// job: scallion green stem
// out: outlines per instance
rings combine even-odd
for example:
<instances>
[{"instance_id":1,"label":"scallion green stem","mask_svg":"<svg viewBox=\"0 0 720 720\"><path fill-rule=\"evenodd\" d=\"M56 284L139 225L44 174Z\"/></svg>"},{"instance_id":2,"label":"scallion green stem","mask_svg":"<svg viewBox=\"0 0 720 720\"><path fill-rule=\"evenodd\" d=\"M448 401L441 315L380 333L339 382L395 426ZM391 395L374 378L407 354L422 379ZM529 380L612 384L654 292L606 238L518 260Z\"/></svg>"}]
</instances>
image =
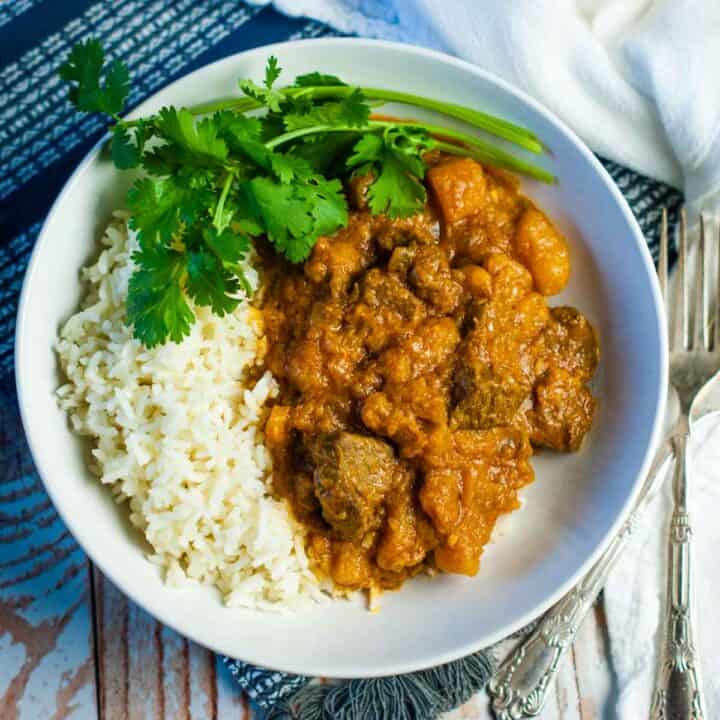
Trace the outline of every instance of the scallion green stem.
<instances>
[{"instance_id":1,"label":"scallion green stem","mask_svg":"<svg viewBox=\"0 0 720 720\"><path fill-rule=\"evenodd\" d=\"M544 150L538 137L528 129L492 115L452 103L436 100L409 93L370 87L360 87L361 91L370 99L378 99L387 102L397 102L433 110L461 120L477 128L509 141L531 152L538 154ZM311 94L313 98L345 97L356 89L351 86L325 86L313 88ZM310 90L310 88L287 88L284 92L289 95L298 94L297 90Z\"/></svg>"},{"instance_id":2,"label":"scallion green stem","mask_svg":"<svg viewBox=\"0 0 720 720\"><path fill-rule=\"evenodd\" d=\"M490 145L481 146L476 144L472 147L457 145L441 141L437 141L436 149L453 154L472 157L483 162L517 172L550 184L554 183L556 179L553 174L542 168L496 148Z\"/></svg>"}]
</instances>

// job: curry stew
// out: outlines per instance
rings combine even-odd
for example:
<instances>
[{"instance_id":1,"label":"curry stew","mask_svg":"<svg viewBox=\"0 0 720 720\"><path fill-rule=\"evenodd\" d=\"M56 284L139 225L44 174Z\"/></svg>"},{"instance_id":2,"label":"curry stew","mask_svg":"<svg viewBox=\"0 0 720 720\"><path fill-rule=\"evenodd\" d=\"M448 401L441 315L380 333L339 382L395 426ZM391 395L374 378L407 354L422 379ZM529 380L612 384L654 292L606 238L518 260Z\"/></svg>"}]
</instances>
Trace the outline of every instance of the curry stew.
<instances>
[{"instance_id":1,"label":"curry stew","mask_svg":"<svg viewBox=\"0 0 720 720\"><path fill-rule=\"evenodd\" d=\"M321 238L302 267L285 264L275 256L266 258L263 312L268 347L265 362L282 387L265 425L265 441L272 454L274 491L288 499L297 519L309 529L308 552L315 571L331 578L341 589L394 588L419 571L434 569L473 576L478 570L480 556L499 515L518 508L518 490L533 480L532 449L577 450L591 425L595 403L587 386L598 362L598 346L592 325L574 307L548 307L546 298L561 291L569 278L570 264L566 242L541 211L520 193L514 180L465 157L433 156L425 179L429 200L423 213L402 220L369 213L366 198L367 178L354 178L347 190L352 209L348 226L329 238Z\"/></svg>"}]
</instances>

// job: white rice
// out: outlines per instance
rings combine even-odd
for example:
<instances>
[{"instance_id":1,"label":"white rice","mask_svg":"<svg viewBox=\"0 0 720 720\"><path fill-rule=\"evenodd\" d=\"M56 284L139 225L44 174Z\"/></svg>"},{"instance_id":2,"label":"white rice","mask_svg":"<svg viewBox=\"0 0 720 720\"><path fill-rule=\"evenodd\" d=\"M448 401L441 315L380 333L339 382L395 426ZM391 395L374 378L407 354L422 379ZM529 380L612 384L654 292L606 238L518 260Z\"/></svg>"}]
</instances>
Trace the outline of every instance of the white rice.
<instances>
[{"instance_id":1,"label":"white rice","mask_svg":"<svg viewBox=\"0 0 720 720\"><path fill-rule=\"evenodd\" d=\"M228 605L280 610L291 609L324 597L305 555L303 529L293 521L284 504L268 496L266 482L272 460L263 445L259 420L265 401L277 393L277 384L268 372L251 389L243 385L243 373L260 359L262 345L257 311L243 302L234 313L221 319L205 308L194 308L197 318L190 335L181 344L171 343L148 350L135 340L124 322L127 285L133 266L130 254L137 245L133 233L128 231L126 214L116 213L102 240L104 247L96 263L82 271L89 288L83 309L66 322L56 348L68 383L58 389L59 404L68 412L73 430L92 439L92 470L120 501L129 500L130 521L140 529L154 550L149 558L163 569L167 584L180 587L190 579L219 587ZM253 268L248 265L247 276L257 283Z\"/></svg>"}]
</instances>

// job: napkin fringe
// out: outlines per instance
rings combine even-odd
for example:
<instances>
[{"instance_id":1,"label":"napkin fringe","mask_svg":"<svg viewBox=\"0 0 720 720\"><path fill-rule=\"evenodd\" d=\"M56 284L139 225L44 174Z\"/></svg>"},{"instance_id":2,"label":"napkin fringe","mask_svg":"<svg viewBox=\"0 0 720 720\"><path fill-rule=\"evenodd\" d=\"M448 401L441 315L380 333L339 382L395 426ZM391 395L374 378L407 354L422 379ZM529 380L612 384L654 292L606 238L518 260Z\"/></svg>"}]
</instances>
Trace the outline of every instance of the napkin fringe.
<instances>
[{"instance_id":1,"label":"napkin fringe","mask_svg":"<svg viewBox=\"0 0 720 720\"><path fill-rule=\"evenodd\" d=\"M495 669L494 659L488 654L480 652L468 657L426 670L399 676L357 680L338 685L307 685L274 707L268 714L268 720L356 720L360 718L392 718L396 720L434 720L439 715L464 703L483 688Z\"/></svg>"}]
</instances>

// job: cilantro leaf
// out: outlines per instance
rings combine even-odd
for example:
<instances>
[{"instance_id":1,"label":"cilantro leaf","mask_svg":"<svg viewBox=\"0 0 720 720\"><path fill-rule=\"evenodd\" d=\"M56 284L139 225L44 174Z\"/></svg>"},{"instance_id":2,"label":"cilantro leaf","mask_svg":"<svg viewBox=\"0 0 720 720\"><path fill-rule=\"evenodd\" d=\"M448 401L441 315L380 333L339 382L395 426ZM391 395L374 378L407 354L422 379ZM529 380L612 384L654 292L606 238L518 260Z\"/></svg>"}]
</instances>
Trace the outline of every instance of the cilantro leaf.
<instances>
[{"instance_id":1,"label":"cilantro leaf","mask_svg":"<svg viewBox=\"0 0 720 720\"><path fill-rule=\"evenodd\" d=\"M233 150L233 145L232 141L237 138L248 138L259 141L262 141L262 124L259 118L245 116L238 113L227 110L222 110L217 112L213 115L213 119L218 131L218 135L224 139L228 144L229 148Z\"/></svg>"},{"instance_id":2,"label":"cilantro leaf","mask_svg":"<svg viewBox=\"0 0 720 720\"><path fill-rule=\"evenodd\" d=\"M357 140L357 134L350 132L346 133L338 132L331 133L319 133L303 137L299 143L293 146L292 151L293 155L303 159L311 168L314 173L321 174L331 177L344 174L345 160L351 147Z\"/></svg>"},{"instance_id":3,"label":"cilantro leaf","mask_svg":"<svg viewBox=\"0 0 720 720\"><path fill-rule=\"evenodd\" d=\"M113 133L111 143L111 155L114 165L120 169L130 169L136 167L140 161L140 155L139 148L132 142L130 133L125 126L118 124L113 129Z\"/></svg>"},{"instance_id":4,"label":"cilantro leaf","mask_svg":"<svg viewBox=\"0 0 720 720\"><path fill-rule=\"evenodd\" d=\"M183 158L186 162L188 157L204 159L208 162L217 164L222 162L227 158L228 148L224 140L218 137L219 124L214 117L206 118L196 123L194 117L188 110L166 107L161 109L155 124L158 131L167 140L174 144L173 151L184 150Z\"/></svg>"},{"instance_id":5,"label":"cilantro leaf","mask_svg":"<svg viewBox=\"0 0 720 720\"><path fill-rule=\"evenodd\" d=\"M129 226L139 233L138 237L140 244L144 247L156 244L160 245L168 243L183 225L191 225L213 200L207 189L195 188L183 186L174 178L157 179L141 178L135 182L128 193L128 206L132 213Z\"/></svg>"},{"instance_id":6,"label":"cilantro leaf","mask_svg":"<svg viewBox=\"0 0 720 720\"><path fill-rule=\"evenodd\" d=\"M322 235L330 235L340 228L346 226L348 221L347 205L342 186L339 180L327 180L320 176L315 176L306 183L298 187L298 193L309 205L309 211L314 221L312 232L313 236L313 246L318 237Z\"/></svg>"},{"instance_id":7,"label":"cilantro leaf","mask_svg":"<svg viewBox=\"0 0 720 720\"><path fill-rule=\"evenodd\" d=\"M247 182L244 188L248 198L248 206L263 225L268 238L280 252L293 262L299 262L307 258L319 236L329 234L347 224L347 207L339 180L328 181L320 176L314 176L302 184L283 184L268 178L259 177Z\"/></svg>"},{"instance_id":8,"label":"cilantro leaf","mask_svg":"<svg viewBox=\"0 0 720 720\"><path fill-rule=\"evenodd\" d=\"M126 307L128 324L133 326L134 336L149 348L164 343L168 338L179 343L190 331L194 316L184 294L182 286L183 278L187 271L186 257L180 252L160 247L145 247L132 255L136 267L129 281Z\"/></svg>"},{"instance_id":9,"label":"cilantro leaf","mask_svg":"<svg viewBox=\"0 0 720 720\"><path fill-rule=\"evenodd\" d=\"M310 178L312 174L312 168L305 160L290 153L283 154L279 153L271 153L270 158L270 163L272 171L282 183L289 183L293 181L304 181Z\"/></svg>"},{"instance_id":10,"label":"cilantro leaf","mask_svg":"<svg viewBox=\"0 0 720 720\"><path fill-rule=\"evenodd\" d=\"M234 310L240 299L236 296L241 288L237 278L225 268L217 256L204 248L188 253L187 266L187 279L186 290L197 305L210 307L214 313L221 317Z\"/></svg>"},{"instance_id":11,"label":"cilantro leaf","mask_svg":"<svg viewBox=\"0 0 720 720\"><path fill-rule=\"evenodd\" d=\"M250 241L245 235L236 233L226 229L222 232L218 232L215 228L208 228L203 234L204 241L208 246L225 265L227 267L235 267L245 259L250 246Z\"/></svg>"},{"instance_id":12,"label":"cilantro leaf","mask_svg":"<svg viewBox=\"0 0 720 720\"><path fill-rule=\"evenodd\" d=\"M77 44L73 47L67 60L59 68L60 77L69 82L74 83L69 90L69 98L78 109L85 112L97 112L113 115L119 114L129 93L129 74L126 65L118 60L113 61L106 70L104 83L102 79L104 60L104 51L98 39L91 38Z\"/></svg>"},{"instance_id":13,"label":"cilantro leaf","mask_svg":"<svg viewBox=\"0 0 720 720\"><path fill-rule=\"evenodd\" d=\"M370 108L364 95L359 89L355 89L351 94L339 100L326 102L312 106L305 112L294 111L286 114L284 119L286 130L291 131L318 125L335 127L339 126L360 127L367 126L370 113Z\"/></svg>"},{"instance_id":14,"label":"cilantro leaf","mask_svg":"<svg viewBox=\"0 0 720 720\"><path fill-rule=\"evenodd\" d=\"M425 171L425 164L421 155L434 144L434 140L424 132L412 127L397 126L388 129L381 135L366 134L353 146L353 154L347 159L347 166L360 174L372 172L376 177L368 189L368 200L371 211L375 214L385 213L392 217L407 217L422 210L426 199L426 191L422 181Z\"/></svg>"},{"instance_id":15,"label":"cilantro leaf","mask_svg":"<svg viewBox=\"0 0 720 720\"><path fill-rule=\"evenodd\" d=\"M346 84L335 75L327 74L322 74L318 72L313 72L300 75L295 78L294 86L299 87L339 86L345 86Z\"/></svg>"},{"instance_id":16,"label":"cilantro leaf","mask_svg":"<svg viewBox=\"0 0 720 720\"><path fill-rule=\"evenodd\" d=\"M270 55L266 63L264 85L268 90L272 89L274 82L278 79L283 69L279 67L277 57Z\"/></svg>"},{"instance_id":17,"label":"cilantro leaf","mask_svg":"<svg viewBox=\"0 0 720 720\"><path fill-rule=\"evenodd\" d=\"M348 158L347 163L348 167L352 168L370 163L381 162L385 151L385 144L381 136L374 134L366 134L353 146L353 154Z\"/></svg>"},{"instance_id":18,"label":"cilantro leaf","mask_svg":"<svg viewBox=\"0 0 720 720\"><path fill-rule=\"evenodd\" d=\"M368 200L371 211L375 214L386 213L392 217L407 217L420 211L426 200L426 190L416 174L417 168L412 160L396 153L388 152L384 158L378 175L368 189Z\"/></svg>"},{"instance_id":19,"label":"cilantro leaf","mask_svg":"<svg viewBox=\"0 0 720 720\"><path fill-rule=\"evenodd\" d=\"M281 112L281 104L284 99L283 93L261 86L250 80L242 80L239 84L240 88L245 95L255 100L263 106L267 107L272 111L277 112Z\"/></svg>"},{"instance_id":20,"label":"cilantro leaf","mask_svg":"<svg viewBox=\"0 0 720 720\"><path fill-rule=\"evenodd\" d=\"M275 56L269 56L266 66L264 82L262 86L257 84L251 80L247 79L239 81L239 86L244 94L260 103L263 106L267 107L270 111L277 112L281 112L281 105L286 98L282 92L273 89L273 85L281 73L281 69Z\"/></svg>"}]
</instances>

